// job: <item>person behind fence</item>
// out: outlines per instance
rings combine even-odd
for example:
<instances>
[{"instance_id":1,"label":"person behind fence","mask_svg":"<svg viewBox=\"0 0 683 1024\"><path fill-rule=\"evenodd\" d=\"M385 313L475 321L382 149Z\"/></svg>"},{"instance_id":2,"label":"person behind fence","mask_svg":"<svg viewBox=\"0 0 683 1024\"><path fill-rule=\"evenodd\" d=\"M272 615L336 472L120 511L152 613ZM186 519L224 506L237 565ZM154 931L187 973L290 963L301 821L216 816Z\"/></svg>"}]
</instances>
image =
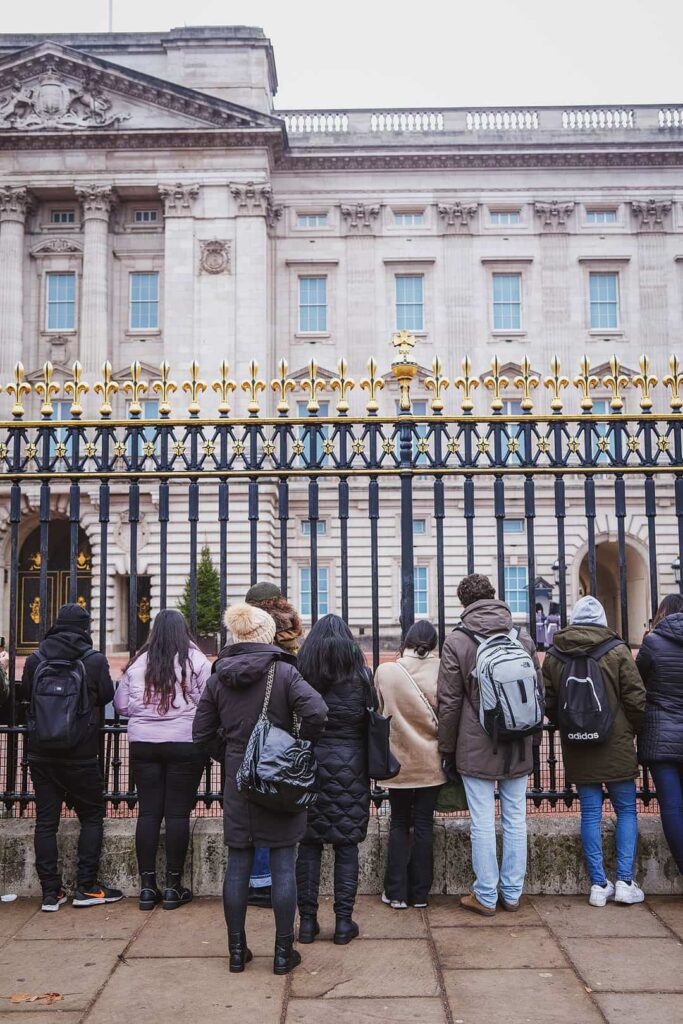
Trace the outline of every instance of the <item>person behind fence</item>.
<instances>
[{"instance_id":1,"label":"person behind fence","mask_svg":"<svg viewBox=\"0 0 683 1024\"><path fill-rule=\"evenodd\" d=\"M559 603L551 602L549 606L549 612L545 624L545 641L546 649L552 645L555 634L560 627L561 624L560 609Z\"/></svg>"},{"instance_id":2,"label":"person behind fence","mask_svg":"<svg viewBox=\"0 0 683 1024\"><path fill-rule=\"evenodd\" d=\"M78 603L68 603L60 608L55 622L35 651L26 659L19 698L28 702L28 760L35 796L36 820L34 840L36 868L42 888L42 911L57 911L68 899L58 864L57 834L63 802L74 810L80 823L77 857L77 878L72 902L74 907L86 907L119 901L123 893L98 881L105 811L104 786L99 760L100 709L112 700L114 689L106 656L92 648L90 613Z\"/></svg>"},{"instance_id":3,"label":"person behind fence","mask_svg":"<svg viewBox=\"0 0 683 1024\"><path fill-rule=\"evenodd\" d=\"M675 593L666 596L660 604L653 621L651 632L645 637L636 659L636 664L646 688L646 705L644 721L638 739L639 761L649 769L655 785L664 834L679 871L683 875L683 595Z\"/></svg>"},{"instance_id":4,"label":"person behind fence","mask_svg":"<svg viewBox=\"0 0 683 1024\"><path fill-rule=\"evenodd\" d=\"M314 743L319 775L319 794L316 802L309 811L307 829L299 849L296 868L298 901L300 917L299 942L312 943L319 932L317 917L321 862L324 843L334 847L334 902L335 924L333 939L335 944L346 944L359 935L359 928L352 918L358 886L359 856L358 845L365 839L369 822L370 790L367 757L367 707L376 707L376 697L362 652L347 625L338 615L327 614L314 624L301 647L297 664L305 678L321 695L328 707L328 716L324 734Z\"/></svg>"},{"instance_id":5,"label":"person behind fence","mask_svg":"<svg viewBox=\"0 0 683 1024\"><path fill-rule=\"evenodd\" d=\"M126 667L113 701L119 714L128 719L130 761L138 796L138 815L136 829L136 852L140 877L139 908L144 911L152 910L160 902L166 910L176 909L192 900L192 891L183 884L183 872L189 841L189 821L206 761L205 752L192 742L192 724L198 703L211 671L210 663L194 643L183 615L178 611L166 609L156 615L147 641ZM156 864L162 820L165 824L166 877L163 895L157 885Z\"/></svg>"},{"instance_id":6,"label":"person behind fence","mask_svg":"<svg viewBox=\"0 0 683 1024\"><path fill-rule=\"evenodd\" d=\"M577 602L571 614L569 625L555 634L552 647L546 652L543 669L546 691L546 713L550 721L559 726L566 784L575 783L580 799L582 844L591 884L589 904L601 908L611 899L623 904L641 903L645 896L633 878L637 846L636 779L639 774L634 738L641 724L645 708L645 689L629 647L607 624L605 609L595 597L585 596ZM604 783L616 814L616 882L607 879L604 868L601 828Z\"/></svg>"},{"instance_id":7,"label":"person behind fence","mask_svg":"<svg viewBox=\"0 0 683 1024\"><path fill-rule=\"evenodd\" d=\"M380 711L391 718L390 743L392 752L401 765L399 774L384 784L388 790L391 813L387 860L382 900L394 909L404 909L408 906L426 908L433 879L433 816L440 787L445 781L438 746L437 685L440 661L434 654L438 641L436 629L428 620L419 620L410 627L401 645L399 659L378 666L375 676Z\"/></svg>"},{"instance_id":8,"label":"person behind fence","mask_svg":"<svg viewBox=\"0 0 683 1024\"><path fill-rule=\"evenodd\" d=\"M509 605L495 598L495 590L486 575L472 574L462 579L456 593L463 608L461 624L447 637L442 652L438 684L439 745L444 771L450 780L462 776L471 818L472 863L475 879L471 893L460 898L461 907L484 916L495 916L497 904L507 911L517 911L524 884L527 860L526 794L528 777L533 765L532 745L542 728L542 682L539 662L532 639L524 629L515 629ZM502 863L499 870L496 848L495 817L495 785L499 793L503 840Z\"/></svg>"},{"instance_id":9,"label":"person behind fence","mask_svg":"<svg viewBox=\"0 0 683 1024\"><path fill-rule=\"evenodd\" d=\"M234 642L220 652L199 704L193 725L194 741L209 749L221 735L225 743L224 836L229 852L223 895L229 946L229 970L234 973L241 972L252 959L245 933L248 890L256 847L269 847L271 852L272 900L276 931L273 971L279 975L288 973L301 962L300 954L293 948L296 907L296 887L295 870L296 844L302 839L306 828L306 812L283 813L251 803L237 787L236 776L243 762L250 738L265 705L269 678L273 689L266 711L269 721L283 730L291 731L293 714L299 719L302 739L313 739L322 732L327 712L325 701L302 677L295 666L293 657L273 644L277 625L268 613L246 603L230 606L224 619Z\"/></svg>"}]
</instances>

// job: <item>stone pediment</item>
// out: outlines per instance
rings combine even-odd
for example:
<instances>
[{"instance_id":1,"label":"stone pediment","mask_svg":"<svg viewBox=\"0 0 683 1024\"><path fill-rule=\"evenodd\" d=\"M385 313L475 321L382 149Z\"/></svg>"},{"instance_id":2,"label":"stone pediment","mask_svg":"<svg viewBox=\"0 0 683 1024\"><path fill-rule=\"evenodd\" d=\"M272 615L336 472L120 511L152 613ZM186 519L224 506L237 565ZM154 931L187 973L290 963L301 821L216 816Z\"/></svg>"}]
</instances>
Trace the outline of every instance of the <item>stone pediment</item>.
<instances>
[{"instance_id":1,"label":"stone pediment","mask_svg":"<svg viewBox=\"0 0 683 1024\"><path fill-rule=\"evenodd\" d=\"M7 132L37 135L48 133L94 132L183 131L201 130L269 132L279 137L283 132L282 122L273 117L109 62L49 41L12 54L0 61L0 134Z\"/></svg>"}]
</instances>

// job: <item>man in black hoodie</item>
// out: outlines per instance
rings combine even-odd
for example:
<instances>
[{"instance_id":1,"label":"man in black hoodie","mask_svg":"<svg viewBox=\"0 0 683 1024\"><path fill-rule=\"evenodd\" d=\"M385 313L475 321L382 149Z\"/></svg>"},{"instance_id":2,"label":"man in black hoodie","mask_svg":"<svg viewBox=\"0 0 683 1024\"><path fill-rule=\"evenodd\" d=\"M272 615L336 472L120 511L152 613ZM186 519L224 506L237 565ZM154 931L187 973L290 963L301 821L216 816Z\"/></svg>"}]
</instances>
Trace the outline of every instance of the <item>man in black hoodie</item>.
<instances>
[{"instance_id":1,"label":"man in black hoodie","mask_svg":"<svg viewBox=\"0 0 683 1024\"><path fill-rule=\"evenodd\" d=\"M122 898L121 891L102 885L97 880L102 843L105 806L98 754L99 716L96 710L112 701L114 689L106 656L93 650L89 612L78 604L66 604L60 608L56 622L39 645L38 651L27 658L22 678L21 697L30 703L36 671L43 662L60 661L83 664L91 710L87 731L78 745L66 750L45 749L35 737L28 740L28 761L35 794L36 810L36 825L34 838L36 867L43 891L42 911L57 911L67 899L58 867L57 834L63 801L75 810L81 826L78 848L77 885L73 900L74 908L114 902Z\"/></svg>"}]
</instances>

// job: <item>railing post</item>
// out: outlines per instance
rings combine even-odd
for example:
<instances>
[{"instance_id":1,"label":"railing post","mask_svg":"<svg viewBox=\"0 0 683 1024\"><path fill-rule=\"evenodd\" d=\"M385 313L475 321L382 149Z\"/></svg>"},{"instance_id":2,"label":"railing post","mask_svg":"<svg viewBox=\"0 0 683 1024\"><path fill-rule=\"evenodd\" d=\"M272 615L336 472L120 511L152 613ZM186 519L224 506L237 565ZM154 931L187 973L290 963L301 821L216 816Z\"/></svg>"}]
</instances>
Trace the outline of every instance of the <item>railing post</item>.
<instances>
[{"instance_id":1,"label":"railing post","mask_svg":"<svg viewBox=\"0 0 683 1024\"><path fill-rule=\"evenodd\" d=\"M413 424L408 418L411 414L410 385L417 371L417 363L409 356L415 342L413 338L405 332L401 332L392 340L400 356L392 363L392 370L399 384L400 390L399 415L400 419L399 434L399 446L401 513L401 586L400 619L402 637L403 639L415 619L414 592L413 500L413 483L412 476L413 454Z\"/></svg>"}]
</instances>

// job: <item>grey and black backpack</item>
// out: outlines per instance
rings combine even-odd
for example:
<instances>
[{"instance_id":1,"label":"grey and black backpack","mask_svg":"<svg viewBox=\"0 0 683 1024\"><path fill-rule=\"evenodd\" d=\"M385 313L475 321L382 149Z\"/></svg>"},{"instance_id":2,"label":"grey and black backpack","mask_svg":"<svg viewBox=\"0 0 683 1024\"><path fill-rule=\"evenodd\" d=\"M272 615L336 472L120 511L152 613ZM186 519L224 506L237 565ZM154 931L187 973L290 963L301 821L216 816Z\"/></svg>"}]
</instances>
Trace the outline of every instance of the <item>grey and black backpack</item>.
<instances>
[{"instance_id":1,"label":"grey and black backpack","mask_svg":"<svg viewBox=\"0 0 683 1024\"><path fill-rule=\"evenodd\" d=\"M600 659L611 650L624 642L621 638L614 637L591 649L562 652L552 645L545 656L553 656L563 664L558 696L558 722L562 739L569 743L579 745L602 745L608 740L611 733L616 713L610 706L607 690L600 666Z\"/></svg>"}]
</instances>

